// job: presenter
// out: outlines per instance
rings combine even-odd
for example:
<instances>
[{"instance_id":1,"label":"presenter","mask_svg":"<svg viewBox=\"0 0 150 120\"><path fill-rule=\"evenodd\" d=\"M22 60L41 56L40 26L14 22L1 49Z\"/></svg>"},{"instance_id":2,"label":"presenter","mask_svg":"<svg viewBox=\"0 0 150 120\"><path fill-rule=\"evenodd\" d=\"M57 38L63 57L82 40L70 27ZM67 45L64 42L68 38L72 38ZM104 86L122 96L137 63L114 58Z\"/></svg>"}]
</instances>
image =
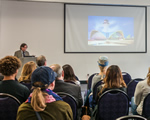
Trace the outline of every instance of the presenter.
<instances>
[{"instance_id":1,"label":"presenter","mask_svg":"<svg viewBox=\"0 0 150 120\"><path fill-rule=\"evenodd\" d=\"M14 55L15 56L19 58L23 57L30 56L28 51L26 51L27 47L28 47L26 43L22 43L20 46L20 50L16 51Z\"/></svg>"}]
</instances>

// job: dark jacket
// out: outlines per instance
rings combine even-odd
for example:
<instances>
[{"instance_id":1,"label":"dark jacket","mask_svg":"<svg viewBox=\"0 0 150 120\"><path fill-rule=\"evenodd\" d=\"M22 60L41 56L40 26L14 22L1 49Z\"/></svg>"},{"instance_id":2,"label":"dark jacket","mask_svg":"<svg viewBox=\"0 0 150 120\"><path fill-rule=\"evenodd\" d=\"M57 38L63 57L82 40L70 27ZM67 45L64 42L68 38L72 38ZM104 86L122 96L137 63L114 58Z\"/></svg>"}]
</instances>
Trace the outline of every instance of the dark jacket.
<instances>
[{"instance_id":1,"label":"dark jacket","mask_svg":"<svg viewBox=\"0 0 150 120\"><path fill-rule=\"evenodd\" d=\"M77 85L70 83L65 82L62 80L56 80L55 83L55 87L53 91L57 93L58 92L63 92L67 93L71 95L76 99L78 108L80 108L83 104L83 102L81 94L81 89L79 85Z\"/></svg>"}]
</instances>

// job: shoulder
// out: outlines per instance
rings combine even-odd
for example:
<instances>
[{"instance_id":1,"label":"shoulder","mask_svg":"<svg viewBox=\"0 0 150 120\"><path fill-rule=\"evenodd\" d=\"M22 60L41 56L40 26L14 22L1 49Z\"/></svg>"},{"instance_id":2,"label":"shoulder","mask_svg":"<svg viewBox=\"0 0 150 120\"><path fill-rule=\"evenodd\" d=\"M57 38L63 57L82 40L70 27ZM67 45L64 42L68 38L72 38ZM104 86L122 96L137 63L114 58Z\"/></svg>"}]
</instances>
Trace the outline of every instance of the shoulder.
<instances>
[{"instance_id":1,"label":"shoulder","mask_svg":"<svg viewBox=\"0 0 150 120\"><path fill-rule=\"evenodd\" d=\"M141 87L147 85L147 79L144 80L137 83L137 87Z\"/></svg>"},{"instance_id":2,"label":"shoulder","mask_svg":"<svg viewBox=\"0 0 150 120\"><path fill-rule=\"evenodd\" d=\"M26 51L24 52L28 53L30 52Z\"/></svg>"},{"instance_id":3,"label":"shoulder","mask_svg":"<svg viewBox=\"0 0 150 120\"><path fill-rule=\"evenodd\" d=\"M17 88L25 92L29 92L29 90L26 86L22 84L17 81L15 81L16 87L19 87Z\"/></svg>"},{"instance_id":4,"label":"shoulder","mask_svg":"<svg viewBox=\"0 0 150 120\"><path fill-rule=\"evenodd\" d=\"M94 75L94 76L92 80L100 80L102 76L98 74Z\"/></svg>"},{"instance_id":5,"label":"shoulder","mask_svg":"<svg viewBox=\"0 0 150 120\"><path fill-rule=\"evenodd\" d=\"M47 109L49 109L53 108L54 110L54 107L56 111L58 108L60 110L67 111L71 111L71 108L69 104L63 101L59 100L60 101L57 101L50 103L45 104L47 105Z\"/></svg>"},{"instance_id":6,"label":"shoulder","mask_svg":"<svg viewBox=\"0 0 150 120\"><path fill-rule=\"evenodd\" d=\"M17 53L21 52L21 50L17 50L17 51L14 52Z\"/></svg>"}]
</instances>

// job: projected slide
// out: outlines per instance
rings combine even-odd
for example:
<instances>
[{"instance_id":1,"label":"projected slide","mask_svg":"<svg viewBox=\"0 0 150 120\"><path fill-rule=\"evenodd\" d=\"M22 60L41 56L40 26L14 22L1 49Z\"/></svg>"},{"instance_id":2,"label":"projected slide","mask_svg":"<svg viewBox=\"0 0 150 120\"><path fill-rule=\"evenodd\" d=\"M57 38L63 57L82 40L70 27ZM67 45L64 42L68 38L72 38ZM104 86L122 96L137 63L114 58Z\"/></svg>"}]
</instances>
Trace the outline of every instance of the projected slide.
<instances>
[{"instance_id":1,"label":"projected slide","mask_svg":"<svg viewBox=\"0 0 150 120\"><path fill-rule=\"evenodd\" d=\"M130 17L122 17L98 16L88 16L88 45L93 46L126 46L134 43L134 18Z\"/></svg>"},{"instance_id":2,"label":"projected slide","mask_svg":"<svg viewBox=\"0 0 150 120\"><path fill-rule=\"evenodd\" d=\"M147 26L146 16L147 16L146 12L147 10L145 6L113 6L99 5L69 4L65 4L65 14L64 18L65 23L64 42L64 52L67 53L146 53L147 51L147 36L146 38L147 33L146 24Z\"/></svg>"}]
</instances>

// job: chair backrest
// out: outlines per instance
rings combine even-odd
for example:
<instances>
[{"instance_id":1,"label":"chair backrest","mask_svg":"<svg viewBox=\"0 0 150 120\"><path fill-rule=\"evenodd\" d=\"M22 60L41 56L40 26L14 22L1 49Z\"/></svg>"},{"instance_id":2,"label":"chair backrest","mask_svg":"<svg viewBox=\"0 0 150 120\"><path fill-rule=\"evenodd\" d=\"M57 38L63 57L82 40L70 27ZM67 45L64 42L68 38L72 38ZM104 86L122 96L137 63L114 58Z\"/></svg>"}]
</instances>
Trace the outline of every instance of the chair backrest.
<instances>
[{"instance_id":1,"label":"chair backrest","mask_svg":"<svg viewBox=\"0 0 150 120\"><path fill-rule=\"evenodd\" d=\"M131 100L131 99L134 95L135 90L136 86L139 81L144 80L140 78L137 78L132 80L128 83L127 88L127 94L129 98L130 102Z\"/></svg>"},{"instance_id":2,"label":"chair backrest","mask_svg":"<svg viewBox=\"0 0 150 120\"><path fill-rule=\"evenodd\" d=\"M147 119L141 116L137 115L127 115L129 116L125 116L117 118L116 120L147 120Z\"/></svg>"},{"instance_id":3,"label":"chair backrest","mask_svg":"<svg viewBox=\"0 0 150 120\"><path fill-rule=\"evenodd\" d=\"M98 81L95 85L93 89L93 100L96 100L97 92L97 87L103 83L101 79L100 81Z\"/></svg>"},{"instance_id":4,"label":"chair backrest","mask_svg":"<svg viewBox=\"0 0 150 120\"><path fill-rule=\"evenodd\" d=\"M131 78L130 74L126 72L122 72L123 79L125 82L127 86L128 84L131 80Z\"/></svg>"},{"instance_id":5,"label":"chair backrest","mask_svg":"<svg viewBox=\"0 0 150 120\"><path fill-rule=\"evenodd\" d=\"M91 75L88 79L87 88L88 90L91 89L92 80L95 74L99 74L97 73L95 73Z\"/></svg>"},{"instance_id":6,"label":"chair backrest","mask_svg":"<svg viewBox=\"0 0 150 120\"><path fill-rule=\"evenodd\" d=\"M22 81L20 83L24 85L31 91L31 86L32 88L31 81L27 80ZM30 83L27 83L28 82Z\"/></svg>"},{"instance_id":7,"label":"chair backrest","mask_svg":"<svg viewBox=\"0 0 150 120\"><path fill-rule=\"evenodd\" d=\"M80 81L79 80L79 78L75 75L76 80Z\"/></svg>"},{"instance_id":8,"label":"chair backrest","mask_svg":"<svg viewBox=\"0 0 150 120\"><path fill-rule=\"evenodd\" d=\"M69 104L72 110L73 114L73 116L74 120L78 119L77 118L77 103L75 99L72 95L62 92L57 92L57 93L63 100Z\"/></svg>"},{"instance_id":9,"label":"chair backrest","mask_svg":"<svg viewBox=\"0 0 150 120\"><path fill-rule=\"evenodd\" d=\"M123 116L128 115L129 109L129 100L127 95L124 91L116 89L112 89L114 90L109 90L103 93L100 97L98 101L98 107L97 120L115 120L115 119L120 117Z\"/></svg>"},{"instance_id":10,"label":"chair backrest","mask_svg":"<svg viewBox=\"0 0 150 120\"><path fill-rule=\"evenodd\" d=\"M150 92L145 98L143 103L143 107L142 116L146 117L146 118L150 117Z\"/></svg>"},{"instance_id":11,"label":"chair backrest","mask_svg":"<svg viewBox=\"0 0 150 120\"><path fill-rule=\"evenodd\" d=\"M9 94L4 93L0 93L0 120L16 120L17 112L18 108L20 104L20 101L15 97Z\"/></svg>"}]
</instances>

